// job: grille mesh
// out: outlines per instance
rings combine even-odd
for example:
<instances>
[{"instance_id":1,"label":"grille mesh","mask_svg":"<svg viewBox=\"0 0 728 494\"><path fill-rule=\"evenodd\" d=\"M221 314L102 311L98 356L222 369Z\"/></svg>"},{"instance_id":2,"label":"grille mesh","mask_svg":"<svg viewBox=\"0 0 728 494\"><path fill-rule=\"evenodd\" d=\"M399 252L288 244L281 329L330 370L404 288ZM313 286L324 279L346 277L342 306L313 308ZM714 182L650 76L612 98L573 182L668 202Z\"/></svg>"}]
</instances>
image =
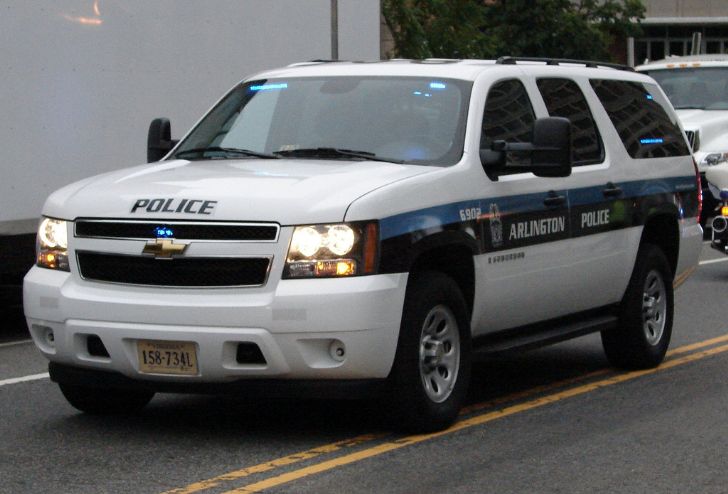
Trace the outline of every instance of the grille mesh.
<instances>
[{"instance_id":1,"label":"grille mesh","mask_svg":"<svg viewBox=\"0 0 728 494\"><path fill-rule=\"evenodd\" d=\"M80 273L84 279L107 282L137 285L183 287L261 286L265 283L270 262L268 258L181 258L169 260L152 258L88 252L78 252L77 257Z\"/></svg>"},{"instance_id":2,"label":"grille mesh","mask_svg":"<svg viewBox=\"0 0 728 494\"><path fill-rule=\"evenodd\" d=\"M142 239L154 239L158 237L157 228L170 229L174 233L165 235L178 239L213 240L251 241L276 241L278 233L278 226L274 224L244 224L198 223L180 223L159 221L141 222L78 220L75 224L75 236L81 237L121 238Z\"/></svg>"}]
</instances>

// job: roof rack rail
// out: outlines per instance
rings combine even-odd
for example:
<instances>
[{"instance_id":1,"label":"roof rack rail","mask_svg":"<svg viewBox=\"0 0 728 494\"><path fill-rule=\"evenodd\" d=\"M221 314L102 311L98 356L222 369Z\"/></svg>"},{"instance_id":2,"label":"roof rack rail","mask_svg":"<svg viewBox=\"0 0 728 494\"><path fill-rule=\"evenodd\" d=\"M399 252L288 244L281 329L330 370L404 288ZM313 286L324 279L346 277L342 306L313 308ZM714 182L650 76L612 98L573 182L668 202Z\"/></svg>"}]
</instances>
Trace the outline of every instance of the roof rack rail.
<instances>
[{"instance_id":1,"label":"roof rack rail","mask_svg":"<svg viewBox=\"0 0 728 494\"><path fill-rule=\"evenodd\" d=\"M590 68L597 68L602 67L628 71L634 71L634 68L626 65L595 61L588 61L572 59L549 58L533 57L520 57L502 56L496 60L496 64L509 65L514 65L518 62L542 62L547 65L576 64L583 65Z\"/></svg>"},{"instance_id":2,"label":"roof rack rail","mask_svg":"<svg viewBox=\"0 0 728 494\"><path fill-rule=\"evenodd\" d=\"M411 60L412 63L427 64L448 64L457 63L461 61L461 59L445 58L441 58L429 57L431 58L419 59L415 59Z\"/></svg>"},{"instance_id":3,"label":"roof rack rail","mask_svg":"<svg viewBox=\"0 0 728 494\"><path fill-rule=\"evenodd\" d=\"M292 63L286 66L289 67L294 67L312 65L316 64L333 63L345 62L345 60L338 60L318 59L314 59L312 60Z\"/></svg>"}]
</instances>

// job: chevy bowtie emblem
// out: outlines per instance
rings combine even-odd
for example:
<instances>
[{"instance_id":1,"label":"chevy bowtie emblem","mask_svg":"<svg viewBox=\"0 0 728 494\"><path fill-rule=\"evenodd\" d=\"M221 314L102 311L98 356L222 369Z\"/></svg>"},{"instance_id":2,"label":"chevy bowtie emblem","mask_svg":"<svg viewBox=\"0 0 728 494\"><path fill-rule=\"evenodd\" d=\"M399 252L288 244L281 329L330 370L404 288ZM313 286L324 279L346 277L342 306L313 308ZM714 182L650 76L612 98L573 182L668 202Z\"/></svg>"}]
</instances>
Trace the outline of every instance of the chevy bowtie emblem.
<instances>
[{"instance_id":1,"label":"chevy bowtie emblem","mask_svg":"<svg viewBox=\"0 0 728 494\"><path fill-rule=\"evenodd\" d=\"M175 255L179 255L183 254L188 246L188 244L179 243L175 244L173 239L165 239L160 238L148 242L143 249L142 254L152 255L156 258L166 259L170 259Z\"/></svg>"}]
</instances>

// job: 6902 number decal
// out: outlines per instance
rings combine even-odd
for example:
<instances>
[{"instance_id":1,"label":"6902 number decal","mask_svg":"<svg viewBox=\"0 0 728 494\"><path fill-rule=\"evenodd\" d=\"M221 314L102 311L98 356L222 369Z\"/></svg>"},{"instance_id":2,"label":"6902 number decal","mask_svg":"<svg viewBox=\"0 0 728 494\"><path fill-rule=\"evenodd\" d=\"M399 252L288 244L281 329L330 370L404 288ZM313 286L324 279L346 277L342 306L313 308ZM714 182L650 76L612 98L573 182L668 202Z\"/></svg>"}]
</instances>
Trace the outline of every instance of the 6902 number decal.
<instances>
[{"instance_id":1,"label":"6902 number decal","mask_svg":"<svg viewBox=\"0 0 728 494\"><path fill-rule=\"evenodd\" d=\"M481 213L481 207L472 207L468 208L460 209L459 213L462 221L476 220L480 217Z\"/></svg>"}]
</instances>

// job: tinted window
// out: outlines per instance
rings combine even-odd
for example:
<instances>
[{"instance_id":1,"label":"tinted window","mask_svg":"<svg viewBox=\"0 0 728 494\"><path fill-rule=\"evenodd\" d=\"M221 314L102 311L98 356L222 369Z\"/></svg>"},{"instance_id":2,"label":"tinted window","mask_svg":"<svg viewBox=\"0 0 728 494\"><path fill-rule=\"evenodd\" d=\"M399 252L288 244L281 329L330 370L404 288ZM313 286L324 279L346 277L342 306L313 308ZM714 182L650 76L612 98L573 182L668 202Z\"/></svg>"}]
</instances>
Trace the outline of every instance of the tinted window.
<instances>
[{"instance_id":1,"label":"tinted window","mask_svg":"<svg viewBox=\"0 0 728 494\"><path fill-rule=\"evenodd\" d=\"M607 80L592 80L591 84L615 127L629 155L634 158L655 158L688 155L690 152L683 136L676 122L672 120L660 103L661 96L656 89L651 93L645 85L634 82Z\"/></svg>"},{"instance_id":2,"label":"tinted window","mask_svg":"<svg viewBox=\"0 0 728 494\"><path fill-rule=\"evenodd\" d=\"M565 79L538 79L537 85L545 103L550 116L569 118L572 124L572 159L575 165L579 165L602 162L603 158L602 144L593 118L582 91L574 81Z\"/></svg>"},{"instance_id":3,"label":"tinted window","mask_svg":"<svg viewBox=\"0 0 728 494\"><path fill-rule=\"evenodd\" d=\"M529 98L524 87L519 80L508 80L499 82L493 85L488 94L486 101L482 126L481 148L488 148L493 141L500 140L508 142L531 142L535 117ZM508 153L507 161L511 164L517 164L530 165L530 155L526 153Z\"/></svg>"}]
</instances>

